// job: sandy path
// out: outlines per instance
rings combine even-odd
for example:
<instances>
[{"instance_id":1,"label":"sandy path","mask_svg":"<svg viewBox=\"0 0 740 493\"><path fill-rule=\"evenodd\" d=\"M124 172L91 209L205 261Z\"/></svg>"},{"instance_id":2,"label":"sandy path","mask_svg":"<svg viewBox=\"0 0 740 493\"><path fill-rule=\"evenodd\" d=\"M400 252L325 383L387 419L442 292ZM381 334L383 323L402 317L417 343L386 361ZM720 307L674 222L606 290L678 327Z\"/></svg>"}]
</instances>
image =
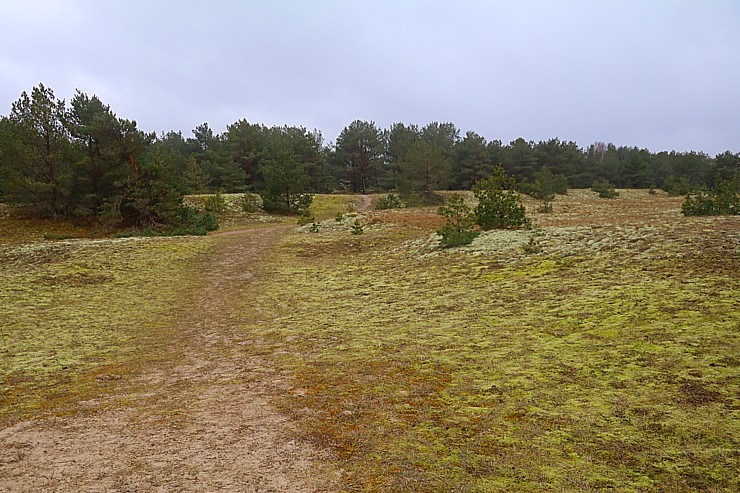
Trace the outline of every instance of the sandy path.
<instances>
[{"instance_id":1,"label":"sandy path","mask_svg":"<svg viewBox=\"0 0 740 493\"><path fill-rule=\"evenodd\" d=\"M288 388L266 362L239 354L239 345L254 344L238 325L259 315L259 296L243 296L245 284L254 283L262 274L254 267L288 228L281 225L219 237L220 245L209 268L207 285L178 323L181 334L177 343L185 355L177 366L166 361L133 377L123 377L118 393L80 404L80 412L75 415L22 422L0 431L0 492L309 492L332 491L336 488L327 482L326 455L292 439L294 424L270 406L269 397Z\"/></svg>"},{"instance_id":2,"label":"sandy path","mask_svg":"<svg viewBox=\"0 0 740 493\"><path fill-rule=\"evenodd\" d=\"M372 204L372 198L368 195L361 195L360 200L356 208L357 212L366 212L370 210L371 210Z\"/></svg>"}]
</instances>

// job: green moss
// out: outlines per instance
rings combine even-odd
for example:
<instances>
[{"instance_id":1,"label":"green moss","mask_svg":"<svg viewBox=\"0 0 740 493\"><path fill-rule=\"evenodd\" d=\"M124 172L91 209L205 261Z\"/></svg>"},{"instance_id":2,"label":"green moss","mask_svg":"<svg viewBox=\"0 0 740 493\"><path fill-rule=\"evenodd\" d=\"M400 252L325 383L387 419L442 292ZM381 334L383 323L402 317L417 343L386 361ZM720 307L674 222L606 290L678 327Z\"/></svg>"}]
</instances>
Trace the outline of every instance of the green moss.
<instances>
[{"instance_id":1,"label":"green moss","mask_svg":"<svg viewBox=\"0 0 740 493\"><path fill-rule=\"evenodd\" d=\"M223 348L224 355L270 359L294 387L274 399L304 425L305 437L336 452L347 491L738 491L737 438L740 434L736 411L740 407L737 260L726 252L736 247L732 236L693 229L659 231L654 238L673 238L635 251L611 241L609 249L569 248L567 237L543 233L543 254L527 256L500 246L528 235L501 236L496 247L452 254L428 250L424 239L401 245L415 233L393 227L367 228L364 235L319 233L288 235L265 271L225 301L224 309L254 343ZM216 240L209 238L161 238L97 242L86 241L3 244L0 248L0 409L5 421L42 409L50 399L64 403L100 390L102 377L132 370L136 364L177 343L175 317L200 281L189 276ZM611 234L607 227L583 232L583 245L596 245ZM334 196L323 208L327 218L347 204ZM237 299L250 299L255 313L243 314ZM707 249L707 235L719 243Z\"/></svg>"},{"instance_id":2,"label":"green moss","mask_svg":"<svg viewBox=\"0 0 740 493\"><path fill-rule=\"evenodd\" d=\"M650 271L628 257L610 254L561 260L522 258L502 267L492 259L459 255L415 258L393 243L383 246L379 230L372 250L363 249L361 257L350 255L310 256L319 241L323 250L340 251L330 243L347 240L300 235L286 241L275 260L278 273L264 288L271 301L274 322L246 326L243 330L270 338L286 372L292 374L302 391L299 397L285 396L281 406L301 417L311 439L338 452L358 491L453 491L536 491L555 490L692 491L706 489L731 492L738 482L731 451L739 429L732 417L740 394L734 367L719 364L738 352L736 295L739 282L727 268L696 278L689 268L677 273L672 266L652 265Z\"/></svg>"},{"instance_id":3,"label":"green moss","mask_svg":"<svg viewBox=\"0 0 740 493\"><path fill-rule=\"evenodd\" d=\"M27 414L45 403L49 399L40 389L62 388L62 394L75 394L75 386L84 386L88 383L82 376L104 366L114 366L146 357L168 344L163 332L174 316L178 299L193 286L192 273L210 247L209 239L179 238L151 238L116 240L79 240L63 242L26 244L3 250L0 285L0 420Z\"/></svg>"},{"instance_id":4,"label":"green moss","mask_svg":"<svg viewBox=\"0 0 740 493\"><path fill-rule=\"evenodd\" d=\"M510 268L502 269L494 273L483 276L483 279L492 282L515 282L517 278L521 278L540 277L556 273L559 269L563 267L563 263L550 259L546 259L516 266L516 268Z\"/></svg>"},{"instance_id":5,"label":"green moss","mask_svg":"<svg viewBox=\"0 0 740 493\"><path fill-rule=\"evenodd\" d=\"M341 194L332 195L322 194L316 194L309 210L317 219L321 220L336 217L338 212L347 213L350 209L354 210L359 201L359 197L355 195Z\"/></svg>"}]
</instances>

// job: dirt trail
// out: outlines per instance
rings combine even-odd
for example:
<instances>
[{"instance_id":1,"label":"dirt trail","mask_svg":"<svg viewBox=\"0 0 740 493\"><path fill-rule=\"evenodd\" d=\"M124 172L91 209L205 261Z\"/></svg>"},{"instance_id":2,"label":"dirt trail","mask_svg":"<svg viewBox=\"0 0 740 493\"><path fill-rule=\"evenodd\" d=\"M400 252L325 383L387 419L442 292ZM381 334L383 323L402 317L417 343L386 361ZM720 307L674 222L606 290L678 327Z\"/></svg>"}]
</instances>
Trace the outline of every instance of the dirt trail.
<instances>
[{"instance_id":1,"label":"dirt trail","mask_svg":"<svg viewBox=\"0 0 740 493\"><path fill-rule=\"evenodd\" d=\"M218 238L219 245L209 267L207 284L178 323L178 347L184 355L176 366L166 360L134 377L123 376L118 393L80 404L80 412L75 415L22 422L0 432L0 492L314 492L335 490L327 480L327 455L293 439L294 423L271 407L270 396L287 388L267 362L242 355L237 348L254 343L238 326L249 319L255 321L259 312L258 297L243 296L245 284L259 281L259 261L289 228L275 226L240 232Z\"/></svg>"},{"instance_id":2,"label":"dirt trail","mask_svg":"<svg viewBox=\"0 0 740 493\"><path fill-rule=\"evenodd\" d=\"M372 204L372 198L368 195L362 195L361 194L359 203L356 209L359 212L366 212L370 210L371 210Z\"/></svg>"}]
</instances>

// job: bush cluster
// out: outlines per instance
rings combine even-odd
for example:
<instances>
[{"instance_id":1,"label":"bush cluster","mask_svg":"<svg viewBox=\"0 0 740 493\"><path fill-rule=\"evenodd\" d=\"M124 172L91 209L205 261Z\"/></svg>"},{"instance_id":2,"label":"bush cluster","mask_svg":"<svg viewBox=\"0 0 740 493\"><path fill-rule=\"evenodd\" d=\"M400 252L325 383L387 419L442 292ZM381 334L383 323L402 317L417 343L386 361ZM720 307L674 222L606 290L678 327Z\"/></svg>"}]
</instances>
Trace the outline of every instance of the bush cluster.
<instances>
[{"instance_id":1,"label":"bush cluster","mask_svg":"<svg viewBox=\"0 0 740 493\"><path fill-rule=\"evenodd\" d=\"M314 215L307 208L301 212L297 224L300 226L304 226L310 224L315 223L316 220Z\"/></svg>"},{"instance_id":2,"label":"bush cluster","mask_svg":"<svg viewBox=\"0 0 740 493\"><path fill-rule=\"evenodd\" d=\"M444 196L438 193L432 192L417 192L413 193L410 193L403 196L403 202L406 207L415 207L438 206L442 205L446 202Z\"/></svg>"},{"instance_id":3,"label":"bush cluster","mask_svg":"<svg viewBox=\"0 0 740 493\"><path fill-rule=\"evenodd\" d=\"M612 199L618 197L619 193L615 189L614 185L607 180L603 179L593 183L592 187L592 191L596 192L600 198L608 199Z\"/></svg>"},{"instance_id":4,"label":"bush cluster","mask_svg":"<svg viewBox=\"0 0 740 493\"><path fill-rule=\"evenodd\" d=\"M691 193L693 187L688 178L686 177L678 177L671 175L665 181L662 187L663 190L669 194L669 196L676 196L685 195Z\"/></svg>"},{"instance_id":5,"label":"bush cluster","mask_svg":"<svg viewBox=\"0 0 740 493\"><path fill-rule=\"evenodd\" d=\"M205 203L205 210L212 213L217 214L225 212L226 208L226 201L223 195L219 192L214 194L207 197Z\"/></svg>"},{"instance_id":6,"label":"bush cluster","mask_svg":"<svg viewBox=\"0 0 740 493\"><path fill-rule=\"evenodd\" d=\"M244 193L240 199L241 203L241 208L242 212L249 213L256 213L260 211L262 207L262 200L259 195L251 193Z\"/></svg>"},{"instance_id":7,"label":"bush cluster","mask_svg":"<svg viewBox=\"0 0 740 493\"><path fill-rule=\"evenodd\" d=\"M732 215L740 215L740 178L737 177L732 180L725 180L719 179L714 189L706 190L700 190L693 194L687 194L686 198L682 206L682 213L686 216Z\"/></svg>"},{"instance_id":8,"label":"bush cluster","mask_svg":"<svg viewBox=\"0 0 740 493\"><path fill-rule=\"evenodd\" d=\"M185 206L181 206L175 214L170 223L164 224L152 224L142 230L133 230L127 233L120 233L115 237L148 236L185 236L196 235L200 236L205 235L210 231L214 231L218 229L218 221L217 217L214 213L206 211L201 211L193 207Z\"/></svg>"},{"instance_id":9,"label":"bush cluster","mask_svg":"<svg viewBox=\"0 0 740 493\"><path fill-rule=\"evenodd\" d=\"M477 182L473 187L473 192L478 201L474 211L475 221L483 230L498 229L510 229L527 226L528 222L525 209L521 202L521 198L515 190L516 182L513 177L508 177L502 167L497 167L491 177Z\"/></svg>"},{"instance_id":10,"label":"bush cluster","mask_svg":"<svg viewBox=\"0 0 740 493\"><path fill-rule=\"evenodd\" d=\"M465 203L464 197L458 194L453 194L448 199L446 205L442 206L438 209L438 214L446 218L447 220L444 226L438 232L442 237L441 243L445 247L455 247L470 244L479 233L473 229L475 225L475 219L472 211L469 206Z\"/></svg>"},{"instance_id":11,"label":"bush cluster","mask_svg":"<svg viewBox=\"0 0 740 493\"><path fill-rule=\"evenodd\" d=\"M399 196L390 192L389 194L381 196L376 205L374 209L381 210L403 208L404 204Z\"/></svg>"},{"instance_id":12,"label":"bush cluster","mask_svg":"<svg viewBox=\"0 0 740 493\"><path fill-rule=\"evenodd\" d=\"M438 232L442 237L441 243L445 247L454 247L470 244L478 234L476 226L483 230L498 229L511 229L529 226L529 221L526 216L526 212L519 196L515 190L516 184L514 179L507 176L501 167L497 167L491 177L485 180L478 181L473 187L473 192L479 203L471 210L461 195L455 193L449 197L446 204L438 209L438 214L446 218L446 223Z\"/></svg>"},{"instance_id":13,"label":"bush cluster","mask_svg":"<svg viewBox=\"0 0 740 493\"><path fill-rule=\"evenodd\" d=\"M535 180L531 183L520 183L518 189L522 192L528 194L534 198L548 202L553 200L557 194L563 195L567 194L568 188L568 182L567 177L563 174L553 174L547 166L543 166L541 170L535 174Z\"/></svg>"},{"instance_id":14,"label":"bush cluster","mask_svg":"<svg viewBox=\"0 0 740 493\"><path fill-rule=\"evenodd\" d=\"M266 194L262 196L264 210L268 212L273 212L285 214L300 214L311 206L313 199L313 195L306 193L298 193L286 196L284 195L279 196L270 194Z\"/></svg>"},{"instance_id":15,"label":"bush cluster","mask_svg":"<svg viewBox=\"0 0 740 493\"><path fill-rule=\"evenodd\" d=\"M218 219L214 213L206 211L202 212L189 207L182 207L178 215L178 220L172 225L161 230L161 234L165 236L205 235L210 231L214 231L218 229Z\"/></svg>"}]
</instances>

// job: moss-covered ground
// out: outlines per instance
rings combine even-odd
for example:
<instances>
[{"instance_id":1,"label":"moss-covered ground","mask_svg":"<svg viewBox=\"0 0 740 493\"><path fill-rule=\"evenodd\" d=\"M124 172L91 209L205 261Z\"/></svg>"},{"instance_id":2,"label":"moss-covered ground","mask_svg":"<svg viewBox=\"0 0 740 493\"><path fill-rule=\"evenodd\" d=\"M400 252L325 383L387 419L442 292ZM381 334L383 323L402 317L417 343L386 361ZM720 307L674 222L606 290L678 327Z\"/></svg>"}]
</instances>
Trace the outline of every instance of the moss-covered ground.
<instances>
[{"instance_id":1,"label":"moss-covered ground","mask_svg":"<svg viewBox=\"0 0 740 493\"><path fill-rule=\"evenodd\" d=\"M740 491L740 397L739 287L740 283L740 223L736 217L682 218L677 199L624 190L617 200L603 201L584 190L556 199L554 214L532 214L536 230L483 233L470 247L442 251L433 232L440 224L432 209L370 212L353 217L365 226L363 234L351 234L349 222L332 219L353 197L317 197L314 214L324 221L315 233L304 227L283 238L260 279L244 285L243 296L254 297L259 314L241 318L244 335L257 342L228 350L270 359L292 387L274 398L282 410L300 420L305 439L335 452L345 491L442 492L550 491L723 492ZM202 283L201 268L218 238L44 239L43 226L21 228L7 216L0 217L0 267L0 422L9 422L50 409L74 411L74 402L107 390L109 381L158 359L175 359L178 335L172 323ZM264 219L250 219L240 227L253 227ZM526 202L530 212L539 204Z\"/></svg>"},{"instance_id":2,"label":"moss-covered ground","mask_svg":"<svg viewBox=\"0 0 740 493\"><path fill-rule=\"evenodd\" d=\"M621 201L598 201L577 193L556 203L556 214L535 218L546 224L536 231L484 233L469 249L442 251L423 226L430 211L384 211L361 236L330 226L288 238L273 261L279 274L265 290L274 321L243 328L271 341L285 371L295 377L294 391L282 398L282 406L304 422L307 437L338 452L348 491L728 491L740 490L738 460L740 394L738 329L739 243L737 218L684 219L677 212L675 199L624 192ZM541 247L529 254L522 248L532 236ZM572 211L582 211L576 222Z\"/></svg>"},{"instance_id":3,"label":"moss-covered ground","mask_svg":"<svg viewBox=\"0 0 740 493\"><path fill-rule=\"evenodd\" d=\"M0 203L0 425L45 412L75 412L79 402L110 390L129 375L141 371L153 363L176 364L179 357L177 323L182 311L194 309L190 303L196 291L203 288L205 265L215 247L213 237L141 238L110 238L116 232L60 220L31 219L18 211ZM256 228L273 223L293 223L295 218L242 213L236 206L241 194L225 195L226 209L220 216L223 233L233 229ZM353 195L318 196L315 202L316 214L322 217L344 210L357 199Z\"/></svg>"},{"instance_id":4,"label":"moss-covered ground","mask_svg":"<svg viewBox=\"0 0 740 493\"><path fill-rule=\"evenodd\" d=\"M129 238L125 239L79 239L0 244L0 395L0 422L13 421L45 409L63 410L75 406L78 401L105 390L107 384L163 355L173 344L172 321L195 285L201 260L207 255L210 245L206 238Z\"/></svg>"}]
</instances>

